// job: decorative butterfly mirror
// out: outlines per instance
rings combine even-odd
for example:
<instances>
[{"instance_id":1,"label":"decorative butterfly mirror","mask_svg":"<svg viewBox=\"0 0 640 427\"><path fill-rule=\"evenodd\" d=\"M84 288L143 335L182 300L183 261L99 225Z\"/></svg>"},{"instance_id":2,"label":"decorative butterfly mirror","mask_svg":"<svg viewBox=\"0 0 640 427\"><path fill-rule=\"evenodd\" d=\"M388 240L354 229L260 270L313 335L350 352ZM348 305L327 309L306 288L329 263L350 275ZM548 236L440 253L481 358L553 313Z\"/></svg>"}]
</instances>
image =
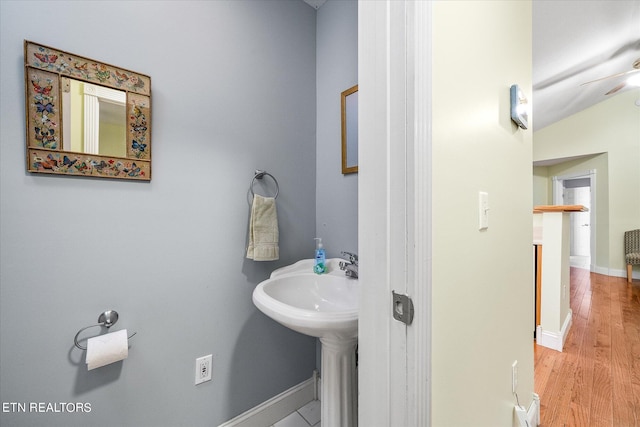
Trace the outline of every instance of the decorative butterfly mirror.
<instances>
[{"instance_id":1,"label":"decorative butterfly mirror","mask_svg":"<svg viewBox=\"0 0 640 427\"><path fill-rule=\"evenodd\" d=\"M25 73L27 168L29 172L38 173L151 181L151 78L145 75L25 40L24 45Z\"/></svg>"}]
</instances>

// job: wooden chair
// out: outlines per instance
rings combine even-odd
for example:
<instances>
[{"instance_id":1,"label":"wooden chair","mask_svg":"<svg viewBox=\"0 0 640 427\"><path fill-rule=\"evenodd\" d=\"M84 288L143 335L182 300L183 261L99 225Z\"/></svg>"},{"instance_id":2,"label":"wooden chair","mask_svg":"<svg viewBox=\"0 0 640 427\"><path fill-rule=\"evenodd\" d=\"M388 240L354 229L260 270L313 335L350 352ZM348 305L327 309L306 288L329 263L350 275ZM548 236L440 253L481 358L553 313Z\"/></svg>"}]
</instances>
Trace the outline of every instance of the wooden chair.
<instances>
[{"instance_id":1,"label":"wooden chair","mask_svg":"<svg viewBox=\"0 0 640 427\"><path fill-rule=\"evenodd\" d=\"M633 265L640 265L640 229L635 229L637 230L626 231L624 235L625 259L627 267L627 280L630 284L632 281L632 273Z\"/></svg>"}]
</instances>

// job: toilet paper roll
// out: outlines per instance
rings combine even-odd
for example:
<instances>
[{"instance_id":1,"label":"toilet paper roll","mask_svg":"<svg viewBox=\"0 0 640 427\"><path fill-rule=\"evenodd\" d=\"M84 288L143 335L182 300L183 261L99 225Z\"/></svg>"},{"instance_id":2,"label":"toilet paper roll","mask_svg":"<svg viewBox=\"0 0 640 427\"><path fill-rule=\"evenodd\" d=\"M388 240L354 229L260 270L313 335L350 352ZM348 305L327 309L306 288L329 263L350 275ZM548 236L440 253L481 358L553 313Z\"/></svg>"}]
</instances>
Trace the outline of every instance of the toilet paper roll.
<instances>
[{"instance_id":1,"label":"toilet paper roll","mask_svg":"<svg viewBox=\"0 0 640 427\"><path fill-rule=\"evenodd\" d=\"M124 359L128 357L128 337L127 330L125 329L119 331L98 336L89 339L87 343L86 362L88 370L90 370L110 364Z\"/></svg>"}]
</instances>

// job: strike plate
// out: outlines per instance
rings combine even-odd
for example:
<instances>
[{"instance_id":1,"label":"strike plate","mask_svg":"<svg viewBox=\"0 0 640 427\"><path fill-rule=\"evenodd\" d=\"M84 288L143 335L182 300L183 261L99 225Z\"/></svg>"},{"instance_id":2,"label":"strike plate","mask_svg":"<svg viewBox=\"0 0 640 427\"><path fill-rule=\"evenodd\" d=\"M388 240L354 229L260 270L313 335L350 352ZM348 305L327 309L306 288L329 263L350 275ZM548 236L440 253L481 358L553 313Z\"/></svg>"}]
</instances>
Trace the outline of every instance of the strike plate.
<instances>
[{"instance_id":1,"label":"strike plate","mask_svg":"<svg viewBox=\"0 0 640 427\"><path fill-rule=\"evenodd\" d=\"M411 299L409 296L395 293L395 291L392 291L393 298L392 309L394 319L395 319L404 323L407 325L411 325L414 315L414 307Z\"/></svg>"}]
</instances>

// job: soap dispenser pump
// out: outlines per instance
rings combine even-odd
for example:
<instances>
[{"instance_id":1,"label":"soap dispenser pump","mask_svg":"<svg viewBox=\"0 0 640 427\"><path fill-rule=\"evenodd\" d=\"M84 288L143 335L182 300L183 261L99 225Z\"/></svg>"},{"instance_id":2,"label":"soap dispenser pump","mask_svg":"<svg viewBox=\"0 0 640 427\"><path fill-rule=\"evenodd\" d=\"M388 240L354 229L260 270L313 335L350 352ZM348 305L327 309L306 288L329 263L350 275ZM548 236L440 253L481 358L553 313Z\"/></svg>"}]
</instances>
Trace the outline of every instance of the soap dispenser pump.
<instances>
[{"instance_id":1,"label":"soap dispenser pump","mask_svg":"<svg viewBox=\"0 0 640 427\"><path fill-rule=\"evenodd\" d=\"M323 248L322 239L320 238L313 239L317 241L316 246L315 254L314 271L317 274L322 274L326 272L326 258L325 249Z\"/></svg>"}]
</instances>

